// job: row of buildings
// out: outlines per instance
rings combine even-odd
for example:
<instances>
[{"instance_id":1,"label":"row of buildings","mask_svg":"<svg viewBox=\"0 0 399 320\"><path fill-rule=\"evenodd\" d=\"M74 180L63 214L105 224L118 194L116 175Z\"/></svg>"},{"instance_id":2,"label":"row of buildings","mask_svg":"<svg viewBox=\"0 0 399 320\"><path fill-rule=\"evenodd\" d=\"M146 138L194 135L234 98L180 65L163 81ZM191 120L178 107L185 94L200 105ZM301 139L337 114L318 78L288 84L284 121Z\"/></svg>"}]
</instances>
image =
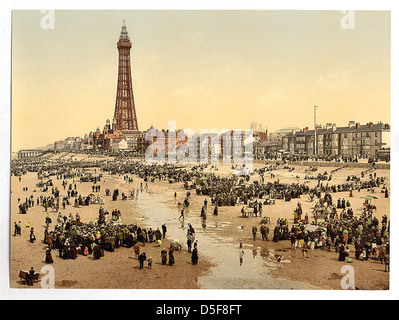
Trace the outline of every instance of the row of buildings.
<instances>
[{"instance_id":1,"label":"row of buildings","mask_svg":"<svg viewBox=\"0 0 399 320\"><path fill-rule=\"evenodd\" d=\"M300 129L296 127L282 129L268 135L268 131L254 131L250 141L253 145L253 154L255 158L260 159L271 157L279 157L283 155L311 156L334 156L368 158L376 158L381 150L390 150L390 128L389 124L379 122L375 124L371 122L363 125L350 120L347 126L338 127L334 124L329 123L324 126L317 126L315 131L308 128ZM107 121L103 131L97 128L96 132L87 134L84 138L72 137L54 143L54 151L66 151L79 152L90 151L117 154L123 152L135 155L144 155L149 146L158 138L146 139L147 132L155 128L150 128L146 131L138 131L127 134L123 134ZM249 140L244 131L236 136L232 130L219 135L220 147L214 151L223 155L226 151L226 142L229 141L229 145L232 149L230 154L234 154L233 150L241 149L241 154L245 154L245 139ZM176 135L176 149L188 144L188 148L192 143L182 130L177 130ZM169 134L168 130L162 130L157 142L158 146L163 145L165 154L168 154ZM199 135L196 141L198 155L201 151L200 147L201 143ZM180 133L184 136L184 140L180 140Z\"/></svg>"},{"instance_id":2,"label":"row of buildings","mask_svg":"<svg viewBox=\"0 0 399 320\"><path fill-rule=\"evenodd\" d=\"M375 124L372 121L364 125L350 121L347 126L342 127L338 127L334 124L328 123L325 127L317 126L315 130L310 130L307 128L297 131L289 133L282 137L282 149L287 153L292 155L317 156L329 156L369 158L376 158L381 150L390 150L390 124L379 122Z\"/></svg>"},{"instance_id":3,"label":"row of buildings","mask_svg":"<svg viewBox=\"0 0 399 320\"><path fill-rule=\"evenodd\" d=\"M54 147L54 152L94 152L114 154L123 153L128 153L138 156L144 156L151 144L157 142L157 147L153 146L154 154L162 151L168 155L169 139L173 137L168 130L155 130L152 125L147 131L136 131L128 134L119 130L107 120L103 130L98 129L85 135L84 138L78 137L69 137L64 140L56 141ZM217 133L218 145L215 150L211 150L212 144L212 132L208 137L197 135L193 140L191 135L180 129L175 132L174 143L176 150L185 145L188 149L192 150L194 143L198 156L202 152L208 152L201 149L202 140L209 140L205 147L208 148L209 154L213 152L224 154L225 153L233 155L237 149L242 156L245 152L245 146L249 143L254 142L253 146L254 152L264 153L263 151L257 150L255 146L259 144L266 144L268 138L267 131L254 131L251 137L244 131L238 133L232 130L227 132ZM156 137L146 137L150 133L150 129L152 133L156 133ZM227 150L228 146L232 150Z\"/></svg>"}]
</instances>

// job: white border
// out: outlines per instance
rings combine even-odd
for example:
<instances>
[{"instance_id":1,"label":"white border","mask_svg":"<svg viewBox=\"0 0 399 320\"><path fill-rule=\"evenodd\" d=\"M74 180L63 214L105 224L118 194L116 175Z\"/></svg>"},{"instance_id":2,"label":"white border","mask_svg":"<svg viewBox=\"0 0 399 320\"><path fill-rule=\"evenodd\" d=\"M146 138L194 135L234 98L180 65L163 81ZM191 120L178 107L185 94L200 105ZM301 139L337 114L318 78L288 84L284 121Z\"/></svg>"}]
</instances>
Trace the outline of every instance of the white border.
<instances>
[{"instance_id":1,"label":"white border","mask_svg":"<svg viewBox=\"0 0 399 320\"><path fill-rule=\"evenodd\" d=\"M198 2L180 0L158 1L141 1L137 2L116 0L105 3L89 0L84 2L78 1L20 1L16 0L2 5L0 17L0 41L1 45L0 74L1 120L0 133L1 137L0 156L1 173L0 196L0 271L0 298L5 300L10 299L22 299L26 300L35 299L134 299L179 300L186 300L197 299L201 300L222 299L230 300L237 299L243 300L306 299L399 299L397 270L398 262L396 250L391 259L391 289L387 291L300 291L274 290L107 290L69 289L43 290L9 289L9 236L10 220L9 216L10 148L10 116L11 42L11 10L48 10L52 9L87 10L93 9L98 10L138 10L142 9L195 10L241 10L245 9L268 10L390 10L392 26L391 41L392 39L391 90L392 163L391 174L391 232L392 248L396 249L398 229L395 215L399 197L395 177L398 177L397 159L398 153L394 142L399 141L398 128L397 96L399 91L398 60L399 55L398 44L399 35L398 28L398 21L399 11L394 4L398 1L346 1L338 0L325 2L317 1L282 1L267 3L252 0L242 1L233 0L227 1L219 1L205 0Z\"/></svg>"}]
</instances>

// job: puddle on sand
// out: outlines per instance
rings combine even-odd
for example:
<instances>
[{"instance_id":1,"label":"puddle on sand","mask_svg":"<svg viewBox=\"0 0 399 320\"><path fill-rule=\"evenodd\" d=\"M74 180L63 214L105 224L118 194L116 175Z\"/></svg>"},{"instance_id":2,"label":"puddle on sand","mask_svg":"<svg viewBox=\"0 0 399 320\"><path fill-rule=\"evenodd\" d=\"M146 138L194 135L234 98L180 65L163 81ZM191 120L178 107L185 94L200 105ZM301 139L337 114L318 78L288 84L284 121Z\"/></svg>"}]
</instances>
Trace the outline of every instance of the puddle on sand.
<instances>
[{"instance_id":1,"label":"puddle on sand","mask_svg":"<svg viewBox=\"0 0 399 320\"><path fill-rule=\"evenodd\" d=\"M199 285L204 289L317 289L309 285L298 282L282 279L273 278L269 273L270 269L278 267L278 263L274 256L274 252L263 249L244 247L240 253L239 245L234 245L231 238L222 238L218 233L223 227L232 224L229 222L207 222L205 227L197 214L193 216L186 214L184 221L179 220L179 216L178 211L170 208L164 203L160 202L151 192L140 192L135 203L143 214L145 223L154 228L159 227L165 222L167 226L167 237L171 239L179 239L183 244L183 250L185 250L186 237L188 222L192 225L195 230L195 238L198 242L199 257L204 256L216 265L210 269L209 273L198 280Z\"/></svg>"}]
</instances>

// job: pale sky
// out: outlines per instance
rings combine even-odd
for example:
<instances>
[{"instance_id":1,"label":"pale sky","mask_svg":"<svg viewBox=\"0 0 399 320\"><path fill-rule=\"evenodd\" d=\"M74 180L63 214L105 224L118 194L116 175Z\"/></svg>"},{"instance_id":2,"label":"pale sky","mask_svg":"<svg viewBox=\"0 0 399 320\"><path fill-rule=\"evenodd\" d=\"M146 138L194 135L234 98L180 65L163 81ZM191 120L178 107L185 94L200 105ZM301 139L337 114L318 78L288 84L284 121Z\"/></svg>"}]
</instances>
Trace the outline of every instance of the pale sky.
<instances>
[{"instance_id":1,"label":"pale sky","mask_svg":"<svg viewBox=\"0 0 399 320\"><path fill-rule=\"evenodd\" d=\"M44 15L39 11L13 11L12 23L12 150L39 147L70 136L81 136L104 126L106 119L112 120L115 104L117 79L118 53L116 45L124 18L133 45L131 56L133 86L139 129L145 130L152 126L166 129L169 121L176 121L177 128L204 129L248 129L251 122L261 122L270 132L285 127L313 127L313 106L318 105L317 122L323 125L329 121L343 127L350 119L363 124L367 122L390 122L390 13L386 11L355 11L354 29L342 29L340 20L346 15L338 11L81 11L55 11L55 29L41 29L41 20Z\"/></svg>"}]
</instances>

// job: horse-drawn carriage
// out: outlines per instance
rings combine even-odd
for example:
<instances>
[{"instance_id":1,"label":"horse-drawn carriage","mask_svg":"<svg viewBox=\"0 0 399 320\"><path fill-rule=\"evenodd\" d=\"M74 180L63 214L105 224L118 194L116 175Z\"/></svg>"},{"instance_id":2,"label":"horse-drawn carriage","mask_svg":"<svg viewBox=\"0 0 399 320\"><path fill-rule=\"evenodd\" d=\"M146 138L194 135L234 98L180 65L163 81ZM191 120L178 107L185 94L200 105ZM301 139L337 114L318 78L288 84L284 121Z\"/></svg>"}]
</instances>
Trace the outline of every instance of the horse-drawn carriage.
<instances>
[{"instance_id":1,"label":"horse-drawn carriage","mask_svg":"<svg viewBox=\"0 0 399 320\"><path fill-rule=\"evenodd\" d=\"M36 185L36 187L40 187L40 188L44 186L44 182L42 181L38 182Z\"/></svg>"},{"instance_id":2,"label":"horse-drawn carriage","mask_svg":"<svg viewBox=\"0 0 399 320\"><path fill-rule=\"evenodd\" d=\"M327 211L325 207L315 207L313 210L313 218L315 219L316 223L323 222L325 222L327 219L328 215Z\"/></svg>"},{"instance_id":3,"label":"horse-drawn carriage","mask_svg":"<svg viewBox=\"0 0 399 320\"><path fill-rule=\"evenodd\" d=\"M268 216L264 216L266 217L262 217L261 220L261 224L270 224L270 217Z\"/></svg>"},{"instance_id":4,"label":"horse-drawn carriage","mask_svg":"<svg viewBox=\"0 0 399 320\"><path fill-rule=\"evenodd\" d=\"M193 182L189 181L185 181L184 187L186 190L190 190L195 188L195 184Z\"/></svg>"},{"instance_id":5,"label":"horse-drawn carriage","mask_svg":"<svg viewBox=\"0 0 399 320\"><path fill-rule=\"evenodd\" d=\"M266 205L275 205L275 200L277 200L273 198L269 195L267 196L266 196L264 201L263 204Z\"/></svg>"},{"instance_id":6,"label":"horse-drawn carriage","mask_svg":"<svg viewBox=\"0 0 399 320\"><path fill-rule=\"evenodd\" d=\"M170 249L175 250L173 251L178 251L182 250L182 243L178 240L174 240L170 242Z\"/></svg>"},{"instance_id":7,"label":"horse-drawn carriage","mask_svg":"<svg viewBox=\"0 0 399 320\"><path fill-rule=\"evenodd\" d=\"M93 194L88 194L90 195L86 198L86 201L90 202L88 203L90 204L97 204L104 205L104 198L101 196L97 196Z\"/></svg>"}]
</instances>

